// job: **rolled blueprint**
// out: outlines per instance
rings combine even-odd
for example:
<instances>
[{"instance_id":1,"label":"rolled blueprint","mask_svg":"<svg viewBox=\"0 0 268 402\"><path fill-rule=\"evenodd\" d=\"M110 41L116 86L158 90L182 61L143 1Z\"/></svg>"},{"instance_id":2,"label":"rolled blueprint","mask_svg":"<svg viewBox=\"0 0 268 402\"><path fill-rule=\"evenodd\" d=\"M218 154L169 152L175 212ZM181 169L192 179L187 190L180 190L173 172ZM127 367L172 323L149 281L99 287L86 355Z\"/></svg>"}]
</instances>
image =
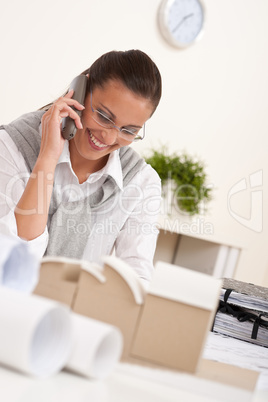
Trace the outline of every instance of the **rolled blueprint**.
<instances>
[{"instance_id":1,"label":"rolled blueprint","mask_svg":"<svg viewBox=\"0 0 268 402\"><path fill-rule=\"evenodd\" d=\"M0 363L36 377L47 377L60 371L65 365L70 355L72 344L72 328L70 314L68 308L56 302L34 295L30 295L10 289L4 287L0 287Z\"/></svg>"},{"instance_id":2,"label":"rolled blueprint","mask_svg":"<svg viewBox=\"0 0 268 402\"><path fill-rule=\"evenodd\" d=\"M0 246L1 250L0 257L0 285L29 293L32 292L38 281L39 273L40 261L31 253L27 243L19 238L11 237L0 234Z\"/></svg>"},{"instance_id":3,"label":"rolled blueprint","mask_svg":"<svg viewBox=\"0 0 268 402\"><path fill-rule=\"evenodd\" d=\"M104 379L110 374L115 367L121 356L123 345L123 340L121 332L116 327L75 313L71 313L72 319L74 342L73 349L65 369L67 369L87 377L98 379Z\"/></svg>"}]
</instances>

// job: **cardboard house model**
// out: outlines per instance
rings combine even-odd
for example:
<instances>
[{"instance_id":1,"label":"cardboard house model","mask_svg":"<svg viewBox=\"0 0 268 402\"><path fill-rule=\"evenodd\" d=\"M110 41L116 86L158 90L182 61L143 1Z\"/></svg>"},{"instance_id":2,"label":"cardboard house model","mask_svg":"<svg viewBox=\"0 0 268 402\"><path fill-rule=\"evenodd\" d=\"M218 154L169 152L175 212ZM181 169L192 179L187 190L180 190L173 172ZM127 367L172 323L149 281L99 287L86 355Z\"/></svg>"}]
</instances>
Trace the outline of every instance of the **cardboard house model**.
<instances>
[{"instance_id":1,"label":"cardboard house model","mask_svg":"<svg viewBox=\"0 0 268 402\"><path fill-rule=\"evenodd\" d=\"M222 284L220 280L204 274L162 262L157 263L153 279L149 287L146 291L141 281L134 271L124 262L113 256L104 257L104 268L79 260L45 257L42 261L40 273L40 279L34 293L60 301L67 304L77 313L117 326L122 332L124 339L124 348L121 360L160 366L192 373L196 372L201 358L207 334L212 325Z\"/></svg>"}]
</instances>

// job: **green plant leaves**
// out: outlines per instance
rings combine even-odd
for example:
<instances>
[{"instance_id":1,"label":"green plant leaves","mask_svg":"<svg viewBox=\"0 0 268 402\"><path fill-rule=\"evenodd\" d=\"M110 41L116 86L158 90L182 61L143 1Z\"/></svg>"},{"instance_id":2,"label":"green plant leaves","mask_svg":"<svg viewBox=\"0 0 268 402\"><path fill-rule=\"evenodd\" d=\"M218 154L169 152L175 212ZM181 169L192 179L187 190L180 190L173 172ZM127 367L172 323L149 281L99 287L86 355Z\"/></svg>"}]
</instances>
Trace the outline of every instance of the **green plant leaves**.
<instances>
[{"instance_id":1,"label":"green plant leaves","mask_svg":"<svg viewBox=\"0 0 268 402\"><path fill-rule=\"evenodd\" d=\"M201 201L209 201L212 197L211 193L212 189L206 186L206 181L207 177L203 163L184 153L180 155L174 153L170 155L167 152L165 148L160 151L153 149L151 151L151 156L145 157L145 161L155 169L159 175L163 185L169 180L172 180L176 183L174 191L178 206L181 210L185 211L191 215L198 214L200 211L200 205Z\"/></svg>"}]
</instances>

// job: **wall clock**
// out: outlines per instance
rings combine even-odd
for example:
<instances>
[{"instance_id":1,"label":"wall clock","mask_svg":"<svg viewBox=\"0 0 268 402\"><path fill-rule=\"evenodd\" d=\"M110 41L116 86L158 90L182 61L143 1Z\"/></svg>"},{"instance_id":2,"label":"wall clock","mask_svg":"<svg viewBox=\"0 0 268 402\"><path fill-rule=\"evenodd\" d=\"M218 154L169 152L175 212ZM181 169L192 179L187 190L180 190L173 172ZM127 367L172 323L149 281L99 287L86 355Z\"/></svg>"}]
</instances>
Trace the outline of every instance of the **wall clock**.
<instances>
[{"instance_id":1,"label":"wall clock","mask_svg":"<svg viewBox=\"0 0 268 402\"><path fill-rule=\"evenodd\" d=\"M166 41L170 44L178 48L185 48L196 42L201 36L203 32L204 20L204 5L202 0L163 0L160 5L159 12L158 11L159 27L161 32Z\"/></svg>"}]
</instances>

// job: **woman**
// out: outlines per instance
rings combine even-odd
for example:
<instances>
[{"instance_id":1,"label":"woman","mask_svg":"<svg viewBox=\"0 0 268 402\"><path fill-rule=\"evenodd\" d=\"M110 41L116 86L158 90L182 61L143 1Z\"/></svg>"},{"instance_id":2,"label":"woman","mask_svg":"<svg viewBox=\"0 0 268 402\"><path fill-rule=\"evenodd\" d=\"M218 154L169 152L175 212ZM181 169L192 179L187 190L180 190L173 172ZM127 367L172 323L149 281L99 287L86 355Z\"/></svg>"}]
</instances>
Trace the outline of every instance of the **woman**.
<instances>
[{"instance_id":1,"label":"woman","mask_svg":"<svg viewBox=\"0 0 268 402\"><path fill-rule=\"evenodd\" d=\"M147 281L151 279L153 268L152 263L157 235L156 225L161 189L159 177L154 170L129 147L134 140L143 139L145 122L153 115L161 96L161 76L156 66L146 54L136 49L124 52L112 51L102 56L87 70L82 73L88 77L87 89L84 106L72 99L73 89L44 110L26 114L8 125L1 127L0 146L0 158L1 162L0 185L1 212L0 229L2 233L18 236L28 242L38 256L49 255L60 255L100 262L103 255L110 254L114 249L116 254L134 268L140 277ZM73 119L77 128L76 136L68 142L61 136L61 120L68 116ZM81 119L76 111L82 111Z\"/></svg>"}]
</instances>

